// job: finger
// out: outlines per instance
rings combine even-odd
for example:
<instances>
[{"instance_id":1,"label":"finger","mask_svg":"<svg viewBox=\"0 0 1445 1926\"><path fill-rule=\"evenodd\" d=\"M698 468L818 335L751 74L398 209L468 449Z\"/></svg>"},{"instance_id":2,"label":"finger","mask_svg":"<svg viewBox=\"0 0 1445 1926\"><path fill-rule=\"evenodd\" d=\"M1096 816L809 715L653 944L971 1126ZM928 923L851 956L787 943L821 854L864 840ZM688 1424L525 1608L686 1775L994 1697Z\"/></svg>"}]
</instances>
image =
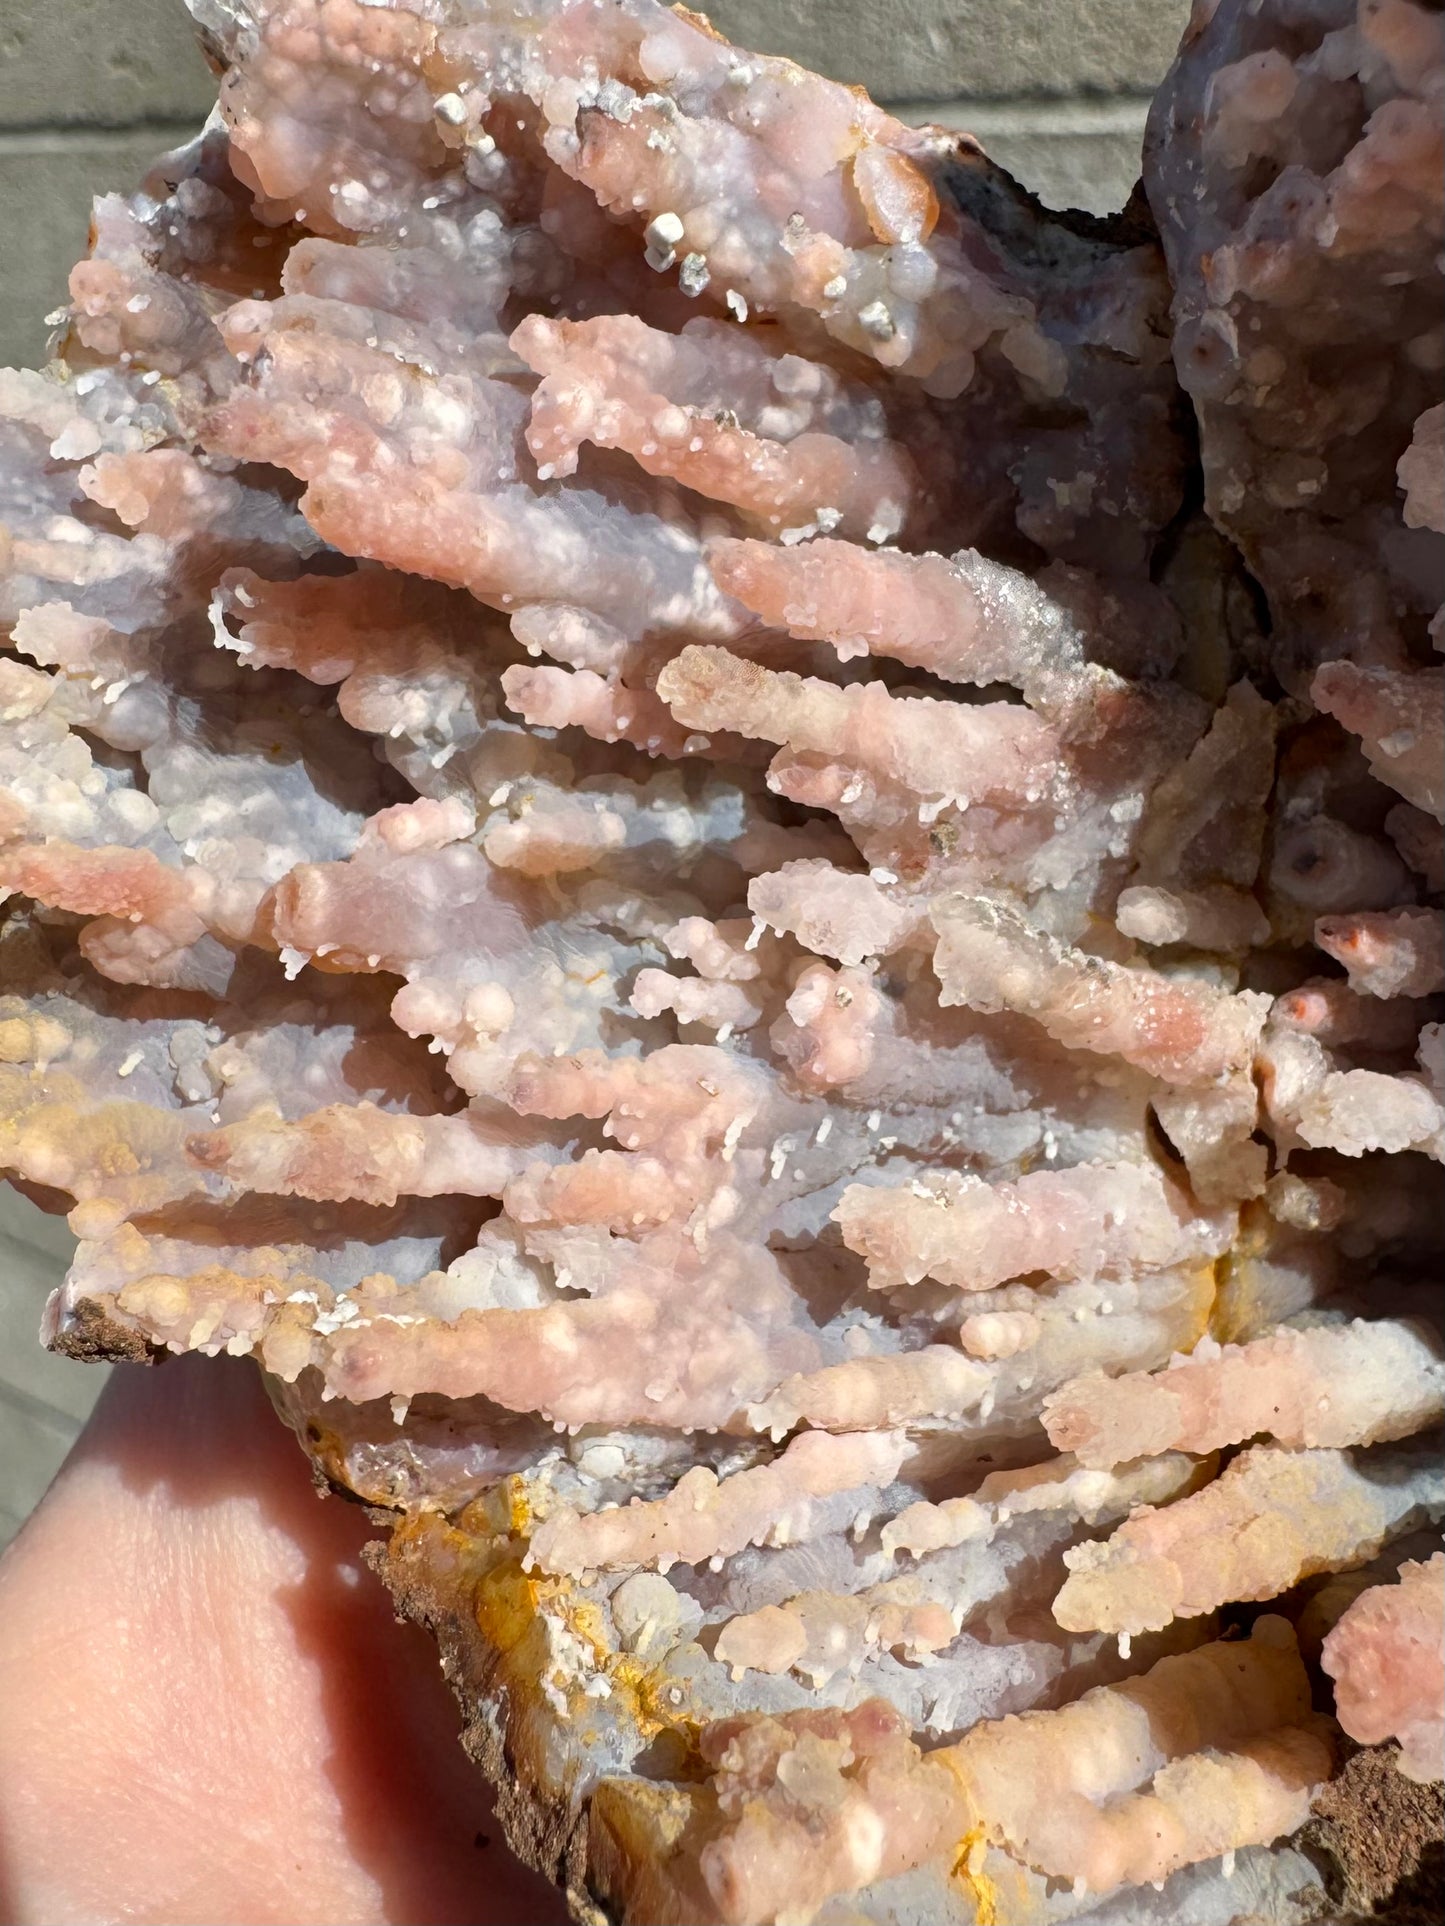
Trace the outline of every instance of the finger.
<instances>
[{"instance_id":1,"label":"finger","mask_svg":"<svg viewBox=\"0 0 1445 1926\"><path fill-rule=\"evenodd\" d=\"M372 1529L356 1506L318 1499L297 1446L272 1414L252 1365L187 1357L155 1371L120 1366L50 1492L0 1564L0 1826L11 1919L48 1926L77 1922L395 1922L397 1926L549 1926L566 1918L555 1891L514 1862L497 1836L481 1781L460 1750L457 1713L424 1633L395 1623L384 1591L358 1556Z\"/></svg>"}]
</instances>

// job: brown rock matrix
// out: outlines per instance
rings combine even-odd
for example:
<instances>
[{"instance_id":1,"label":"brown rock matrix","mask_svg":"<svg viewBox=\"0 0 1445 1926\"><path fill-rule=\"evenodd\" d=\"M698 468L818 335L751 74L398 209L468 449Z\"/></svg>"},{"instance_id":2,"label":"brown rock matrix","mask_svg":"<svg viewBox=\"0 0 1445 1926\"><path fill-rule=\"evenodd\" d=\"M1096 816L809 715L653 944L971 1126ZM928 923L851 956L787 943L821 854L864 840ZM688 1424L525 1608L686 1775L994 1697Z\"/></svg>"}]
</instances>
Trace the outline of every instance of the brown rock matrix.
<instances>
[{"instance_id":1,"label":"brown rock matrix","mask_svg":"<svg viewBox=\"0 0 1445 1926\"><path fill-rule=\"evenodd\" d=\"M374 1508L377 1565L402 1609L434 1629L512 1839L592 1926L1212 1926L1334 1918L1305 1845L1346 1793L1344 1733L1440 1776L1441 1558L1404 1559L1445 1509L1437 1171L1445 1152L1445 808L1441 12L1420 0L1201 0L1153 113L1142 192L1111 220L1047 212L963 136L900 124L855 89L727 44L701 15L630 0L188 0L220 78L217 113L130 198L103 197L45 371L0 371L0 1167L80 1239L44 1337L70 1356L253 1355L323 1478Z\"/></svg>"}]
</instances>

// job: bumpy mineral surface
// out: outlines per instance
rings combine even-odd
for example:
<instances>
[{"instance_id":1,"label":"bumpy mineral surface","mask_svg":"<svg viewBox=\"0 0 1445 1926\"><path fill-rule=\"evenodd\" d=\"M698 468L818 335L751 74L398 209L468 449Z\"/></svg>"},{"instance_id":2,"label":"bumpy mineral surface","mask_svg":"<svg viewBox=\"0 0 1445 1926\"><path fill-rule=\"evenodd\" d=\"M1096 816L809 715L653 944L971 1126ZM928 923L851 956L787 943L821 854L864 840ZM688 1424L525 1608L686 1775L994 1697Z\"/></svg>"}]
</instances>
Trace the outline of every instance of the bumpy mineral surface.
<instances>
[{"instance_id":1,"label":"bumpy mineral surface","mask_svg":"<svg viewBox=\"0 0 1445 1926\"><path fill-rule=\"evenodd\" d=\"M72 1355L253 1354L319 1469L390 1528L375 1561L403 1610L432 1625L517 1849L566 1885L581 1921L927 1926L1338 1919L1296 1834L1349 1748L1331 1714L1418 1779L1440 1776L1444 1353L1427 1286L1442 1227L1430 1161L1445 1156L1445 779L1442 236L1442 13L1420 0L1201 0L1153 114L1142 193L1112 221L1046 212L961 136L900 125L856 91L725 43L702 17L640 0L189 0L221 79L214 117L131 198L102 198L47 370L0 374L1 1162L80 1239L45 1335Z\"/></svg>"}]
</instances>

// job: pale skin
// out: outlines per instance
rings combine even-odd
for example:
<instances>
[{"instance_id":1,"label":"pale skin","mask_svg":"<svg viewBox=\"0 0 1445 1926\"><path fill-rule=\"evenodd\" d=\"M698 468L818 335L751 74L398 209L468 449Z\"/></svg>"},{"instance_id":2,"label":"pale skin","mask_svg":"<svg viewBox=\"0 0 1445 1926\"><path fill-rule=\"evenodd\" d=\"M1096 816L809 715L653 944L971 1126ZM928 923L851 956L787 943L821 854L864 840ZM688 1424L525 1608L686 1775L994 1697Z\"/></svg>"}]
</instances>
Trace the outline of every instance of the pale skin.
<instances>
[{"instance_id":1,"label":"pale skin","mask_svg":"<svg viewBox=\"0 0 1445 1926\"><path fill-rule=\"evenodd\" d=\"M382 1585L361 1562L361 1547L378 1533L358 1506L316 1496L303 1454L273 1414L250 1363L186 1357L155 1369L120 1366L47 1496L0 1562L0 1920L20 1926L78 1926L121 1921L167 1926L371 1926L562 1926L561 1898L507 1853L480 1776L459 1747L460 1718L427 1634L396 1622Z\"/></svg>"}]
</instances>

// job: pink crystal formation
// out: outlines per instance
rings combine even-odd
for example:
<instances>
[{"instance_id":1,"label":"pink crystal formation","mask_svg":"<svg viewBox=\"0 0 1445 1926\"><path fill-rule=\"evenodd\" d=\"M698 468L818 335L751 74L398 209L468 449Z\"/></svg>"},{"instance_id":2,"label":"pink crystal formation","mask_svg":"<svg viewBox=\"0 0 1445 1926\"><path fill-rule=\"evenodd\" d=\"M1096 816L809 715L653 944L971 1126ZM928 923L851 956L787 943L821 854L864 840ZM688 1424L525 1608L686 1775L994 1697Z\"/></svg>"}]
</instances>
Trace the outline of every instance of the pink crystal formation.
<instances>
[{"instance_id":1,"label":"pink crystal formation","mask_svg":"<svg viewBox=\"0 0 1445 1926\"><path fill-rule=\"evenodd\" d=\"M1339 1757L1306 1612L1347 1733L1440 1777L1440 1560L1399 1562L1445 1508L1445 1353L1431 1292L1445 1128L1445 793L1441 12L1414 0L1200 0L1152 115L1143 193L1111 221L1046 212L962 136L899 124L857 91L728 44L699 15L617 0L189 0L221 79L217 113L130 198L103 197L48 369L0 373L0 1163L80 1239L45 1334L72 1356L254 1355L322 1473L392 1518L377 1561L402 1609L434 1627L520 1850L568 1886L578 1919L649 1922L1306 1921L1327 1915L1313 1867L1289 1841ZM1330 1631L1328 1574L1375 1576Z\"/></svg>"},{"instance_id":2,"label":"pink crystal formation","mask_svg":"<svg viewBox=\"0 0 1445 1926\"><path fill-rule=\"evenodd\" d=\"M1367 1744L1394 1737L1401 1742L1400 1767L1410 1778L1424 1782L1445 1779L1445 1552L1436 1552L1428 1561L1403 1563L1396 1583L1370 1587L1349 1607L1326 1638L1321 1662L1334 1681L1339 1720L1352 1737Z\"/></svg>"}]
</instances>

